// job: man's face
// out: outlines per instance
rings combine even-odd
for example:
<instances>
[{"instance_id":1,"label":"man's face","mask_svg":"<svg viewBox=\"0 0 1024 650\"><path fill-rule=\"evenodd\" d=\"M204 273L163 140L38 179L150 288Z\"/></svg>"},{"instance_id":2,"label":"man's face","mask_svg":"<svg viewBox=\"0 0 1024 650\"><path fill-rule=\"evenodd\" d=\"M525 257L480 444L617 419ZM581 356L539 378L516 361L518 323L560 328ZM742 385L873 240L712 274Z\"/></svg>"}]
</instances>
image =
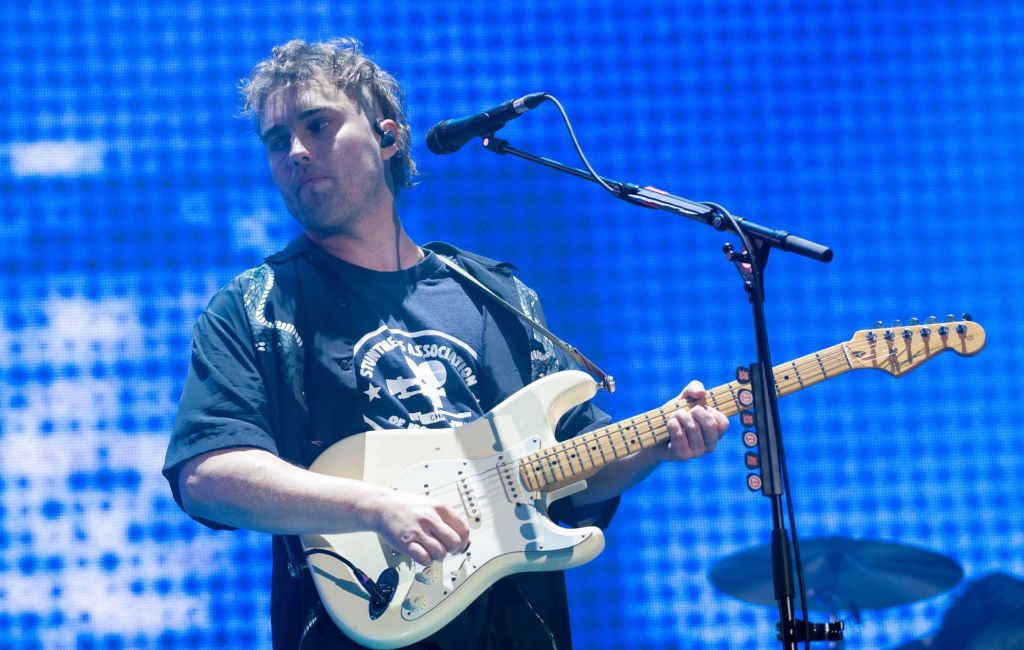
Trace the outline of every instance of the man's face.
<instances>
[{"instance_id":1,"label":"man's face","mask_svg":"<svg viewBox=\"0 0 1024 650\"><path fill-rule=\"evenodd\" d=\"M370 118L352 97L327 82L312 81L280 88L269 95L260 116L260 136L264 144L273 177L290 212L303 227L323 235L350 233L364 219L386 207L391 198L386 179L386 160L394 155L395 147L381 148L379 137L372 129Z\"/></svg>"}]
</instances>

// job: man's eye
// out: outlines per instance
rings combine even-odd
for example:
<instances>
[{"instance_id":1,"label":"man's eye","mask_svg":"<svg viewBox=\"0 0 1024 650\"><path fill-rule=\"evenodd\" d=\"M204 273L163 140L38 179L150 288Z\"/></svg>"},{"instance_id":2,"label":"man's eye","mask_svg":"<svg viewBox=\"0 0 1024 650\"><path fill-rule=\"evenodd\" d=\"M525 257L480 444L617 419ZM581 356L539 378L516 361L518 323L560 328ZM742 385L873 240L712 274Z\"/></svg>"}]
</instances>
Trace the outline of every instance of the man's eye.
<instances>
[{"instance_id":1,"label":"man's eye","mask_svg":"<svg viewBox=\"0 0 1024 650\"><path fill-rule=\"evenodd\" d=\"M309 123L309 130L314 134L319 132L326 128L330 121L326 119L316 119Z\"/></svg>"},{"instance_id":2,"label":"man's eye","mask_svg":"<svg viewBox=\"0 0 1024 650\"><path fill-rule=\"evenodd\" d=\"M279 136L270 139L267 144L268 148L273 151L279 151L283 150L288 147L289 138L283 136Z\"/></svg>"}]
</instances>

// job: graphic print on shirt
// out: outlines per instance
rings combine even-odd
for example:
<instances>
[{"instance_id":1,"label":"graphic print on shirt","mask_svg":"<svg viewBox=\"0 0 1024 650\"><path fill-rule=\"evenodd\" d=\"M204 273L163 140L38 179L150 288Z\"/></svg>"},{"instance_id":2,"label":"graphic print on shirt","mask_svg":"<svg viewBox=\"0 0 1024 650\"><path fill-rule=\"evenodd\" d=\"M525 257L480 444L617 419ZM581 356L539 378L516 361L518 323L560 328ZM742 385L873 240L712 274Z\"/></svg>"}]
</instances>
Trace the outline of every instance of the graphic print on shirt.
<instances>
[{"instance_id":1,"label":"graphic print on shirt","mask_svg":"<svg viewBox=\"0 0 1024 650\"><path fill-rule=\"evenodd\" d=\"M458 427L480 415L478 396L475 391L479 361L478 353L466 343L448 334L435 330L409 332L384 325L359 340L353 348L353 362L357 372L357 388L365 397L363 404L363 419L370 427L378 429L388 426L404 428L435 427Z\"/></svg>"}]
</instances>

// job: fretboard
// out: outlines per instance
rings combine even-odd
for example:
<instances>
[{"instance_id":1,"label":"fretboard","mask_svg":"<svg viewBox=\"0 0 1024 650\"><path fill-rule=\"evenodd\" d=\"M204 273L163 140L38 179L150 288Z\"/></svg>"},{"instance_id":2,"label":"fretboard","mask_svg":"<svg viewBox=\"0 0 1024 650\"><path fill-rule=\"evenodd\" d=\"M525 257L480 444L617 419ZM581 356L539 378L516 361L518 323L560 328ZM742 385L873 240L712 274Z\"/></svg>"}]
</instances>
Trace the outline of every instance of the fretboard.
<instances>
[{"instance_id":1,"label":"fretboard","mask_svg":"<svg viewBox=\"0 0 1024 650\"><path fill-rule=\"evenodd\" d=\"M642 449L661 444L669 439L667 423L672 414L681 409L688 409L694 405L686 400L675 400L661 407L586 433L523 457L520 461L520 476L525 486L532 491L544 491L575 482L591 474L612 462L630 455ZM777 396L785 396L844 373L854 368L844 343L820 351L774 367L773 371ZM706 403L729 417L751 406L741 402L741 391L749 387L735 381L707 390Z\"/></svg>"}]
</instances>

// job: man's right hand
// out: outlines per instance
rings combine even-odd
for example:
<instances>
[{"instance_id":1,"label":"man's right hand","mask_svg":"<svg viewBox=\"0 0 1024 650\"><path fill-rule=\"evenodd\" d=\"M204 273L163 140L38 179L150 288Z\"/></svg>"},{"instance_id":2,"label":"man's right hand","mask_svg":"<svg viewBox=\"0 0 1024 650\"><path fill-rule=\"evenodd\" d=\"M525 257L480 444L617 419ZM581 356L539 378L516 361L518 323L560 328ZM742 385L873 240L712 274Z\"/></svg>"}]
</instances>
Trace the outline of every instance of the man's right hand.
<instances>
[{"instance_id":1,"label":"man's right hand","mask_svg":"<svg viewBox=\"0 0 1024 650\"><path fill-rule=\"evenodd\" d=\"M468 545L470 531L468 525L452 508L440 501L426 496L395 491L388 491L381 495L380 503L376 504L378 523L377 529L388 544L398 551L411 557L422 566L443 559L447 554L463 551Z\"/></svg>"}]
</instances>

